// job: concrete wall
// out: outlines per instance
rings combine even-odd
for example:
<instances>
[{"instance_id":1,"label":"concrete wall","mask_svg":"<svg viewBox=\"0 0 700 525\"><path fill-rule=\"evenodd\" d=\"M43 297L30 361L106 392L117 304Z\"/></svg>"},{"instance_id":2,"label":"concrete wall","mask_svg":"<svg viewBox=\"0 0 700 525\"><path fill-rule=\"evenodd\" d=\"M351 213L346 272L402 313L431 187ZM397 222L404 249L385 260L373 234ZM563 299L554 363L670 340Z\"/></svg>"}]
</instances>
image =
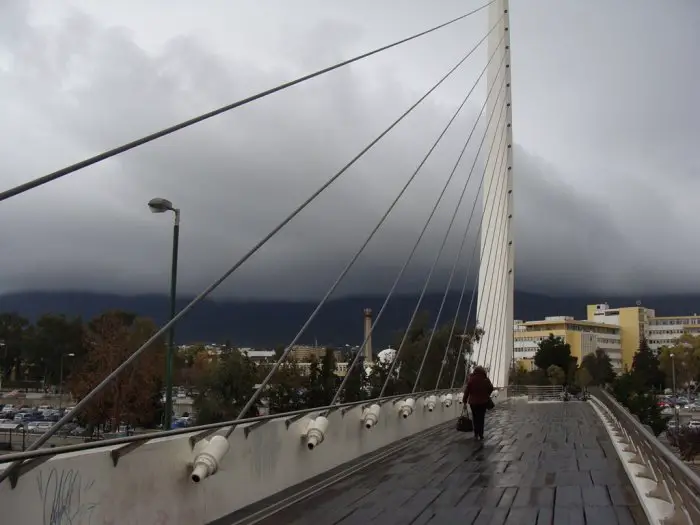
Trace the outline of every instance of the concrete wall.
<instances>
[{"instance_id":1,"label":"concrete wall","mask_svg":"<svg viewBox=\"0 0 700 525\"><path fill-rule=\"evenodd\" d=\"M338 411L331 414L325 440L312 451L308 450L302 437L310 419L308 415L286 427L284 415L253 429L246 438L243 427L237 427L229 439L230 448L217 473L195 485L190 479L190 466L193 456L188 434L151 440L122 457L115 468L109 453L113 447L56 456L22 475L13 490L8 479L0 484L0 512L15 525L34 525L44 523L139 525L161 524L186 525L205 524L229 514L243 507L398 440L456 418L463 406L455 402L448 408L438 404L434 412L428 412L422 399L418 399L412 416L404 420L399 417L397 404L390 402L383 405L378 424L370 431L361 426L362 409L359 405L343 415Z\"/></svg>"}]
</instances>

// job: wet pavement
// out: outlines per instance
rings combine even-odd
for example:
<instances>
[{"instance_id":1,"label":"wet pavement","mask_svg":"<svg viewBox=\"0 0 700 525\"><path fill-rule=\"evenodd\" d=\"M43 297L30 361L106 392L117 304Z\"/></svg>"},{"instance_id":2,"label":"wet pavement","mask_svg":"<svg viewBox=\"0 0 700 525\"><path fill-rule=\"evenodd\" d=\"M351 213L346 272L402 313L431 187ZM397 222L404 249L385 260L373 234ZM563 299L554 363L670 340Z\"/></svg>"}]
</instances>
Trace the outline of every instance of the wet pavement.
<instances>
[{"instance_id":1,"label":"wet pavement","mask_svg":"<svg viewBox=\"0 0 700 525\"><path fill-rule=\"evenodd\" d=\"M588 404L579 402L530 404L520 403L498 407L487 416L486 439L483 443L474 442L471 434L463 434L449 428L435 435L417 440L405 451L353 475L312 497L289 507L259 523L266 525L361 525L373 523L385 525L570 525L644 525L648 522L603 426Z\"/></svg>"}]
</instances>

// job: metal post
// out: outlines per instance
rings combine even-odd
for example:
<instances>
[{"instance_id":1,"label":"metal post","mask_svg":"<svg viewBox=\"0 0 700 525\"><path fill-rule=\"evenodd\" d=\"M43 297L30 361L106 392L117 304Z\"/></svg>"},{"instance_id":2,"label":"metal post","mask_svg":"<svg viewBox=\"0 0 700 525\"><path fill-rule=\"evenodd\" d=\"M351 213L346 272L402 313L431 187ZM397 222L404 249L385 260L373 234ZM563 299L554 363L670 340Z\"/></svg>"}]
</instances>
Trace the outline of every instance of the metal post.
<instances>
[{"instance_id":1,"label":"metal post","mask_svg":"<svg viewBox=\"0 0 700 525\"><path fill-rule=\"evenodd\" d=\"M62 407L63 387L64 357L72 357L76 354L72 353L62 354L60 358L60 362L59 385L59 409L63 408Z\"/></svg>"},{"instance_id":2,"label":"metal post","mask_svg":"<svg viewBox=\"0 0 700 525\"><path fill-rule=\"evenodd\" d=\"M175 325L173 323L168 332L168 342L166 358L166 397L164 417L164 429L169 430L172 425L173 400L172 398L173 376L174 338L175 334L174 329ZM170 320L174 317L176 313L177 267L178 257L180 214L180 209L174 209L175 218L173 229L173 240L171 270L170 297Z\"/></svg>"},{"instance_id":3,"label":"metal post","mask_svg":"<svg viewBox=\"0 0 700 525\"><path fill-rule=\"evenodd\" d=\"M672 388L674 399L674 412L676 423L676 428L679 429L680 427L680 421L679 408L677 404L676 378L675 367L675 356L672 352L670 355L672 364Z\"/></svg>"},{"instance_id":4,"label":"metal post","mask_svg":"<svg viewBox=\"0 0 700 525\"><path fill-rule=\"evenodd\" d=\"M63 371L64 355L62 354L60 358L60 363L59 384L59 411L62 407L63 384Z\"/></svg>"}]
</instances>

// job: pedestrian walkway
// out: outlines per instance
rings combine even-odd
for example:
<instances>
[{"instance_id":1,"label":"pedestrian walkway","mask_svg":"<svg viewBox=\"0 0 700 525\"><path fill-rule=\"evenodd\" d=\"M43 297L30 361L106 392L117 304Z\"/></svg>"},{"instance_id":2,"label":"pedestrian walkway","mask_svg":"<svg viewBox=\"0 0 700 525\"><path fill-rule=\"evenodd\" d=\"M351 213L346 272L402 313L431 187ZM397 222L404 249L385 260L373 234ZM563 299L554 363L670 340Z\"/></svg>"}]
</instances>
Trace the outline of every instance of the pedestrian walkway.
<instances>
[{"instance_id":1,"label":"pedestrian walkway","mask_svg":"<svg viewBox=\"0 0 700 525\"><path fill-rule=\"evenodd\" d=\"M482 444L450 428L416 441L409 449L353 475L310 498L289 507L260 523L264 525L363 525L371 523L386 525L566 525L644 525L648 522L604 428L589 404L580 402L531 404L514 402L497 408L487 418L486 440Z\"/></svg>"}]
</instances>

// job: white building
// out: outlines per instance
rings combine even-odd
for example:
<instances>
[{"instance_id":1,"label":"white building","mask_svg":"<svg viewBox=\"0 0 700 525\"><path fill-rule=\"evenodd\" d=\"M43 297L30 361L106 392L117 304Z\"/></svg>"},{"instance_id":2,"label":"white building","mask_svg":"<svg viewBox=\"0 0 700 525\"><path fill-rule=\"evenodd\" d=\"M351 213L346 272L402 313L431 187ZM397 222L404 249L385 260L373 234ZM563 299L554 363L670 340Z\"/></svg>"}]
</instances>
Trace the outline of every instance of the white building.
<instances>
[{"instance_id":1,"label":"white building","mask_svg":"<svg viewBox=\"0 0 700 525\"><path fill-rule=\"evenodd\" d=\"M693 314L694 315L684 316L654 317L650 318L646 327L646 338L650 348L657 350L664 346L674 346L679 338L684 334L688 334L696 336L700 335L700 316Z\"/></svg>"}]
</instances>

